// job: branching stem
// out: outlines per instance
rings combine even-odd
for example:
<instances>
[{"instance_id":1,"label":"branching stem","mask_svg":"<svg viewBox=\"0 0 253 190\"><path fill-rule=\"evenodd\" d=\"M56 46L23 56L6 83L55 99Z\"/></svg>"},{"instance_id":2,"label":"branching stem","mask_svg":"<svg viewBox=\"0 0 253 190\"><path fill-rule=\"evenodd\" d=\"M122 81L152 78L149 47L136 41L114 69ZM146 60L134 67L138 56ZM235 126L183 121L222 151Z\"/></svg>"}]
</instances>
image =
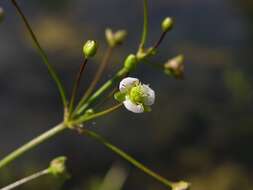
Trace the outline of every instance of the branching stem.
<instances>
[{"instance_id":1,"label":"branching stem","mask_svg":"<svg viewBox=\"0 0 253 190\"><path fill-rule=\"evenodd\" d=\"M146 166L125 152L121 150L121 149L114 145L106 139L97 133L90 130L81 128L77 131L81 134L82 134L86 135L92 138L101 143L106 147L124 159L129 162L136 167L145 173L163 184L167 187L172 188L173 184L174 183L161 176L155 172L150 169Z\"/></svg>"},{"instance_id":2,"label":"branching stem","mask_svg":"<svg viewBox=\"0 0 253 190\"><path fill-rule=\"evenodd\" d=\"M38 52L42 58L44 63L46 66L50 75L55 82L60 94L64 107L67 107L67 101L65 89L58 75L53 67L49 62L47 55L41 46L32 29L29 23L21 9L16 0L11 0L17 11L21 17L32 39L35 45Z\"/></svg>"},{"instance_id":3,"label":"branching stem","mask_svg":"<svg viewBox=\"0 0 253 190\"><path fill-rule=\"evenodd\" d=\"M140 48L141 51L143 49L147 39L148 31L148 0L143 0L143 29L140 45L139 49Z\"/></svg>"},{"instance_id":4,"label":"branching stem","mask_svg":"<svg viewBox=\"0 0 253 190\"><path fill-rule=\"evenodd\" d=\"M73 122L73 125L78 125L88 121L102 116L110 113L116 110L122 106L122 103L120 103L116 105L103 111L87 116L83 115L85 116L79 118L78 120Z\"/></svg>"},{"instance_id":5,"label":"branching stem","mask_svg":"<svg viewBox=\"0 0 253 190\"><path fill-rule=\"evenodd\" d=\"M0 169L1 169L7 165L21 156L28 151L34 148L43 142L53 137L67 128L67 127L65 124L61 123L60 124L40 135L22 146L15 150L11 153L5 157L1 160L0 161Z\"/></svg>"},{"instance_id":6,"label":"branching stem","mask_svg":"<svg viewBox=\"0 0 253 190\"><path fill-rule=\"evenodd\" d=\"M88 61L88 60L89 59L85 58L83 63L82 63L78 72L76 76L76 77L72 91L72 92L69 108L69 116L71 117L72 112L74 107L75 100L80 84L80 83L82 76L83 72Z\"/></svg>"}]
</instances>

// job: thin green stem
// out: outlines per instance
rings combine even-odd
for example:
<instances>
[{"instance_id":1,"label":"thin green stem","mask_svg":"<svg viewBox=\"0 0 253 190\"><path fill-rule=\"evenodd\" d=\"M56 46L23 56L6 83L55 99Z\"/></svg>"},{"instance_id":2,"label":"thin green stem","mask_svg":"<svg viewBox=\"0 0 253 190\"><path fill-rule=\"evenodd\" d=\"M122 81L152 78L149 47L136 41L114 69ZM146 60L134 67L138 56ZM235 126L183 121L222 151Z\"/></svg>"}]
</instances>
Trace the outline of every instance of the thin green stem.
<instances>
[{"instance_id":1,"label":"thin green stem","mask_svg":"<svg viewBox=\"0 0 253 190\"><path fill-rule=\"evenodd\" d=\"M34 174L19 180L5 187L0 189L1 190L10 190L20 186L26 183L38 178L43 176L49 174L49 170L48 169L44 169L46 170L43 170Z\"/></svg>"},{"instance_id":2,"label":"thin green stem","mask_svg":"<svg viewBox=\"0 0 253 190\"><path fill-rule=\"evenodd\" d=\"M24 154L25 153L34 148L40 144L58 134L68 127L64 123L60 123L60 124L40 135L22 146L15 150L11 153L5 157L1 160L0 161L0 169L1 169Z\"/></svg>"},{"instance_id":3,"label":"thin green stem","mask_svg":"<svg viewBox=\"0 0 253 190\"><path fill-rule=\"evenodd\" d=\"M167 31L166 31L164 32L163 32L157 42L155 43L154 48L154 49L158 49L158 48L164 39L167 33Z\"/></svg>"},{"instance_id":4,"label":"thin green stem","mask_svg":"<svg viewBox=\"0 0 253 190\"><path fill-rule=\"evenodd\" d=\"M78 91L78 89L80 85L81 78L86 65L88 61L88 60L86 57L84 61L81 65L78 73L76 76L76 77L72 91L72 92L69 108L69 114L70 118L73 110L73 109L75 101L76 95Z\"/></svg>"},{"instance_id":5,"label":"thin green stem","mask_svg":"<svg viewBox=\"0 0 253 190\"><path fill-rule=\"evenodd\" d=\"M99 81L108 64L113 51L113 47L110 47L110 45L106 51L105 55L102 62L97 71L94 78L93 79L90 85L84 95L81 101L81 102L85 102L87 99L91 94L96 86L96 85Z\"/></svg>"},{"instance_id":6,"label":"thin green stem","mask_svg":"<svg viewBox=\"0 0 253 190\"><path fill-rule=\"evenodd\" d=\"M21 9L16 0L12 0L12 2L15 7L17 11L21 17L35 45L38 52L42 58L44 63L46 66L50 75L55 82L60 94L64 107L67 107L67 100L65 90L63 85L58 75L53 67L49 62L47 55L41 46L32 29L29 23Z\"/></svg>"},{"instance_id":7,"label":"thin green stem","mask_svg":"<svg viewBox=\"0 0 253 190\"><path fill-rule=\"evenodd\" d=\"M73 125L76 125L81 124L88 121L96 118L110 113L116 110L122 106L122 103L120 103L116 105L103 111L87 116L85 116L85 115L81 117L77 120L73 122Z\"/></svg>"},{"instance_id":8,"label":"thin green stem","mask_svg":"<svg viewBox=\"0 0 253 190\"><path fill-rule=\"evenodd\" d=\"M76 114L79 115L80 115L85 112L84 111L98 101L102 96L105 92L118 82L120 82L118 81L129 73L129 70L124 67L123 68L119 70L113 78L109 80L96 91L88 100L84 102L80 102L78 106L77 105Z\"/></svg>"},{"instance_id":9,"label":"thin green stem","mask_svg":"<svg viewBox=\"0 0 253 190\"><path fill-rule=\"evenodd\" d=\"M148 0L143 0L143 20L144 18L143 23L143 29L140 45L140 47L139 47L141 51L143 49L147 39L148 31Z\"/></svg>"},{"instance_id":10,"label":"thin green stem","mask_svg":"<svg viewBox=\"0 0 253 190\"><path fill-rule=\"evenodd\" d=\"M116 86L114 89L112 89L110 93L102 100L93 107L95 109L101 106L111 99L117 91L118 90Z\"/></svg>"},{"instance_id":11,"label":"thin green stem","mask_svg":"<svg viewBox=\"0 0 253 190\"><path fill-rule=\"evenodd\" d=\"M174 183L161 176L147 167L125 152L121 150L121 149L114 145L106 139L100 135L99 134L87 129L82 128L77 131L80 133L86 135L92 138L101 143L106 147L124 159L129 162L136 167L145 173L158 181L163 184L167 187L172 188L173 184Z\"/></svg>"}]
</instances>

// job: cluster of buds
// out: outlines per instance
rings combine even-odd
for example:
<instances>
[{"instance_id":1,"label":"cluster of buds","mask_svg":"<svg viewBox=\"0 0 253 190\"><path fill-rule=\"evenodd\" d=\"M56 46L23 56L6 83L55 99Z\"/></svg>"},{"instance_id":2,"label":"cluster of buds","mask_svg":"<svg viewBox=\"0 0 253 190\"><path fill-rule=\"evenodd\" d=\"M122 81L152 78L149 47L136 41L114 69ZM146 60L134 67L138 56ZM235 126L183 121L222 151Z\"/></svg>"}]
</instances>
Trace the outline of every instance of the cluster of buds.
<instances>
[{"instance_id":1,"label":"cluster of buds","mask_svg":"<svg viewBox=\"0 0 253 190\"><path fill-rule=\"evenodd\" d=\"M123 42L127 36L127 32L124 30L119 30L115 32L114 32L109 28L108 27L105 31L105 35L107 42L108 43L110 47L114 47L123 43Z\"/></svg>"}]
</instances>

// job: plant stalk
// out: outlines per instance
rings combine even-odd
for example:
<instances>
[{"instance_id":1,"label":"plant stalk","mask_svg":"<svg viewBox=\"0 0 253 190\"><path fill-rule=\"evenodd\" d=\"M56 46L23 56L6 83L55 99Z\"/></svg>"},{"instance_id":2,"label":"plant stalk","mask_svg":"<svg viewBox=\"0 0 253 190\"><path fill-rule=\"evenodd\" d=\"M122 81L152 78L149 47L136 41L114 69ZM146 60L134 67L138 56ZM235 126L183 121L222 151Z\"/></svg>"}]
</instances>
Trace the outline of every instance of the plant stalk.
<instances>
[{"instance_id":1,"label":"plant stalk","mask_svg":"<svg viewBox=\"0 0 253 190\"><path fill-rule=\"evenodd\" d=\"M116 110L122 106L124 104L120 103L116 105L103 111L87 116L85 116L85 115L79 118L78 120L74 121L72 125L78 125L88 121L102 116L110 113Z\"/></svg>"},{"instance_id":2,"label":"plant stalk","mask_svg":"<svg viewBox=\"0 0 253 190\"><path fill-rule=\"evenodd\" d=\"M147 39L148 31L148 3L147 1L149 0L143 0L143 29L142 36L140 44L140 50L143 50L145 44Z\"/></svg>"},{"instance_id":3,"label":"plant stalk","mask_svg":"<svg viewBox=\"0 0 253 190\"><path fill-rule=\"evenodd\" d=\"M63 131L63 130L67 128L67 127L64 123L60 123L51 129L40 135L22 146L15 150L11 153L5 157L1 160L0 161L0 169L1 169L24 154L25 153L34 148L38 146L38 145L51 138Z\"/></svg>"},{"instance_id":4,"label":"plant stalk","mask_svg":"<svg viewBox=\"0 0 253 190\"><path fill-rule=\"evenodd\" d=\"M85 93L81 101L79 102L81 103L85 102L87 99L91 94L95 88L97 83L98 83L109 62L109 60L111 56L113 51L113 47L108 47L108 49L107 49L104 57L102 62L97 71L94 78L93 79L89 87Z\"/></svg>"},{"instance_id":5,"label":"plant stalk","mask_svg":"<svg viewBox=\"0 0 253 190\"><path fill-rule=\"evenodd\" d=\"M88 60L86 57L83 63L82 63L78 72L76 76L76 77L72 91L70 103L69 108L69 116L71 117L72 112L74 108L75 99L78 91L78 89L80 85L82 75L86 65L88 61Z\"/></svg>"},{"instance_id":6,"label":"plant stalk","mask_svg":"<svg viewBox=\"0 0 253 190\"><path fill-rule=\"evenodd\" d=\"M125 152L121 150L121 149L114 145L106 139L97 133L87 129L81 128L77 131L81 134L87 135L88 136L103 144L106 147L127 161L131 163L131 164L145 173L158 181L163 184L167 187L172 188L173 184L174 183L170 181L153 171L146 166L141 163L131 156Z\"/></svg>"},{"instance_id":7,"label":"plant stalk","mask_svg":"<svg viewBox=\"0 0 253 190\"><path fill-rule=\"evenodd\" d=\"M81 115L85 110L91 106L100 99L103 94L115 84L122 78L128 74L129 72L129 70L124 67L123 68L119 70L113 78L109 80L96 91L86 102L83 102L83 104L79 104L79 105L76 110L76 114L79 115Z\"/></svg>"},{"instance_id":8,"label":"plant stalk","mask_svg":"<svg viewBox=\"0 0 253 190\"><path fill-rule=\"evenodd\" d=\"M48 169L44 169L46 170L43 170L34 174L19 180L5 187L0 189L1 190L10 190L20 186L26 183L42 176L49 174L49 170Z\"/></svg>"},{"instance_id":9,"label":"plant stalk","mask_svg":"<svg viewBox=\"0 0 253 190\"><path fill-rule=\"evenodd\" d=\"M49 62L47 55L41 46L32 29L29 23L21 9L16 0L11 0L14 6L21 17L32 39L35 45L38 52L42 58L44 63L46 66L50 75L54 81L55 82L60 94L64 107L67 107L67 101L65 89L58 75L53 67Z\"/></svg>"}]
</instances>

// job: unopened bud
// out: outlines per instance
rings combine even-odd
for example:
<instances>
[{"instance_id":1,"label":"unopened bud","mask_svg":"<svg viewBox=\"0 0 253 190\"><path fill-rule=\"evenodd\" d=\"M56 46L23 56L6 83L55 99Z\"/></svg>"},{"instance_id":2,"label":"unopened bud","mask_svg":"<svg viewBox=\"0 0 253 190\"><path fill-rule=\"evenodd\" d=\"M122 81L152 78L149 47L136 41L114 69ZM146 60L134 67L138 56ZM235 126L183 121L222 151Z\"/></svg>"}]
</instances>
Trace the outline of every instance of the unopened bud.
<instances>
[{"instance_id":1,"label":"unopened bud","mask_svg":"<svg viewBox=\"0 0 253 190\"><path fill-rule=\"evenodd\" d=\"M161 25L163 32L167 32L171 30L173 27L174 23L172 18L168 17L164 19Z\"/></svg>"},{"instance_id":2,"label":"unopened bud","mask_svg":"<svg viewBox=\"0 0 253 190\"><path fill-rule=\"evenodd\" d=\"M111 29L107 28L109 29L106 29L105 33L106 39L108 43L111 47L116 47L114 46L122 44L125 39L127 35L127 32L124 30L119 30L115 32L114 33Z\"/></svg>"},{"instance_id":3,"label":"unopened bud","mask_svg":"<svg viewBox=\"0 0 253 190\"><path fill-rule=\"evenodd\" d=\"M115 93L114 96L115 100L116 100L120 102L126 101L125 100L125 98L126 94L119 91Z\"/></svg>"},{"instance_id":4,"label":"unopened bud","mask_svg":"<svg viewBox=\"0 0 253 190\"><path fill-rule=\"evenodd\" d=\"M190 188L190 184L189 183L184 181L179 181L181 182L173 183L172 186L172 190L188 190Z\"/></svg>"},{"instance_id":5,"label":"unopened bud","mask_svg":"<svg viewBox=\"0 0 253 190\"><path fill-rule=\"evenodd\" d=\"M57 176L64 175L68 172L66 172L66 167L65 165L67 158L63 156L59 157L58 157L51 161L49 168L49 171L52 175Z\"/></svg>"},{"instance_id":6,"label":"unopened bud","mask_svg":"<svg viewBox=\"0 0 253 190\"><path fill-rule=\"evenodd\" d=\"M125 68L130 71L134 69L135 68L138 61L136 56L132 54L128 55L129 56L125 59L124 66Z\"/></svg>"},{"instance_id":7,"label":"unopened bud","mask_svg":"<svg viewBox=\"0 0 253 190\"><path fill-rule=\"evenodd\" d=\"M165 62L164 68L164 72L169 75L171 75L178 79L182 79L184 76L184 56L182 55L178 55L178 56L172 59L170 59L166 64Z\"/></svg>"},{"instance_id":8,"label":"unopened bud","mask_svg":"<svg viewBox=\"0 0 253 190\"><path fill-rule=\"evenodd\" d=\"M95 56L95 55L97 51L98 46L96 42L92 40L88 40L84 45L83 47L83 51L85 58L90 58L94 56Z\"/></svg>"},{"instance_id":9,"label":"unopened bud","mask_svg":"<svg viewBox=\"0 0 253 190\"><path fill-rule=\"evenodd\" d=\"M4 14L4 10L1 6L0 8L0 22L2 22L4 18L5 12Z\"/></svg>"}]
</instances>

